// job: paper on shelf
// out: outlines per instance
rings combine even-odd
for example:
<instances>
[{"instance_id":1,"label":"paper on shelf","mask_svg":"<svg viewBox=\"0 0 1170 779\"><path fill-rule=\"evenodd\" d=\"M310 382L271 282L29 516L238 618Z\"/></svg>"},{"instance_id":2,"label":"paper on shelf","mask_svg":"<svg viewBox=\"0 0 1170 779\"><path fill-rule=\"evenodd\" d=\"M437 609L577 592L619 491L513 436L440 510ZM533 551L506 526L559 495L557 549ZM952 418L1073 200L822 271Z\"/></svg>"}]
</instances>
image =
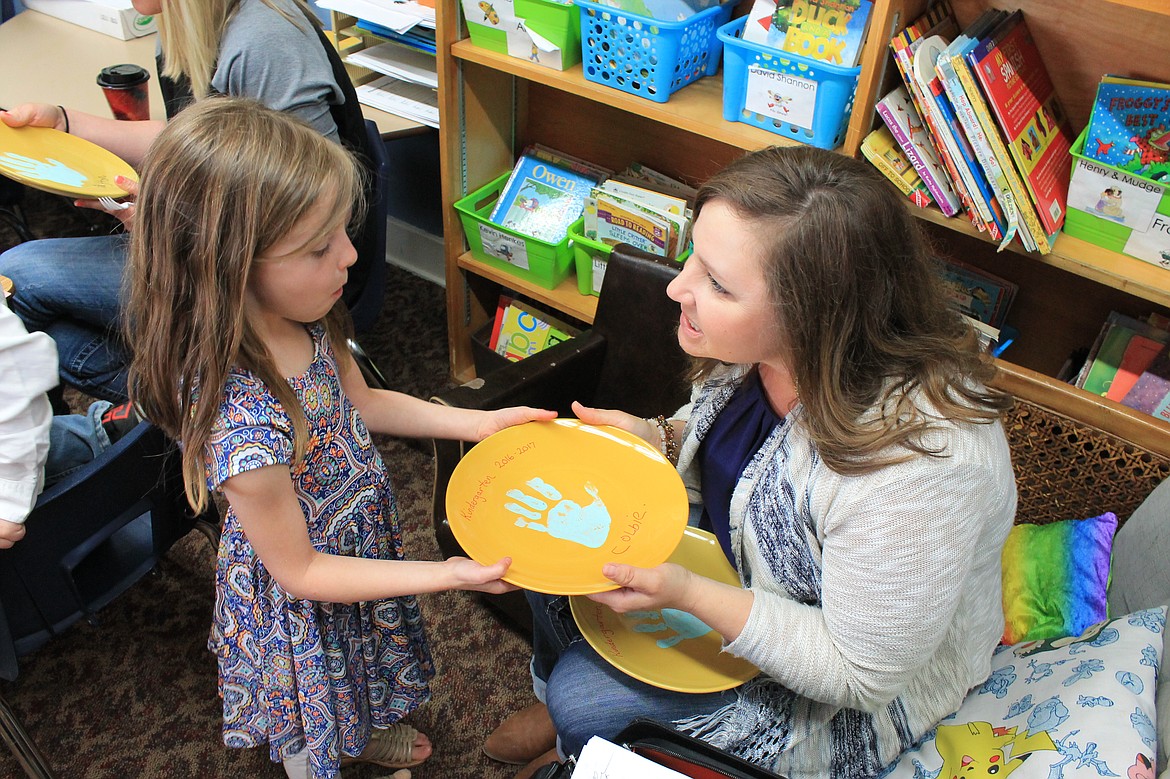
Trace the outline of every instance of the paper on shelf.
<instances>
[{"instance_id":1,"label":"paper on shelf","mask_svg":"<svg viewBox=\"0 0 1170 779\"><path fill-rule=\"evenodd\" d=\"M357 87L356 91L360 102L387 112L437 128L439 127L439 116L437 94L435 90L422 85L399 80L389 76L383 76L368 83Z\"/></svg>"},{"instance_id":2,"label":"paper on shelf","mask_svg":"<svg viewBox=\"0 0 1170 779\"><path fill-rule=\"evenodd\" d=\"M347 14L382 26L401 33L417 25L435 28L435 10L420 4L414 0L399 2L392 0L316 0L316 5L321 8Z\"/></svg>"},{"instance_id":3,"label":"paper on shelf","mask_svg":"<svg viewBox=\"0 0 1170 779\"><path fill-rule=\"evenodd\" d=\"M595 735L588 742L578 758L573 775L601 779L685 779L685 775L660 765Z\"/></svg>"},{"instance_id":4,"label":"paper on shelf","mask_svg":"<svg viewBox=\"0 0 1170 779\"><path fill-rule=\"evenodd\" d=\"M353 53L346 57L346 62L360 66L401 80L424 85L434 89L438 87L435 57L414 49L393 43L384 43Z\"/></svg>"}]
</instances>

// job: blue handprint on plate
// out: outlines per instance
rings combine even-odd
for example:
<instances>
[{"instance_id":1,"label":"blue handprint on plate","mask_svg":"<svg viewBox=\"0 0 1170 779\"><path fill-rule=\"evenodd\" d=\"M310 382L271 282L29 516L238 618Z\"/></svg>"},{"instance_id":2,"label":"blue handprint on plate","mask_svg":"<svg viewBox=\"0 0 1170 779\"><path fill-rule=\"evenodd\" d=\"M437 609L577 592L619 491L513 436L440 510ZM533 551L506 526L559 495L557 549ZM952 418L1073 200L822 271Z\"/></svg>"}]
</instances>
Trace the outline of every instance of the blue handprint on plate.
<instances>
[{"instance_id":1,"label":"blue handprint on plate","mask_svg":"<svg viewBox=\"0 0 1170 779\"><path fill-rule=\"evenodd\" d=\"M627 613L627 618L644 621L633 624L631 629L640 633L654 633L671 631L675 634L661 638L656 641L657 646L664 649L673 647L684 640L701 637L711 632L711 628L703 622L689 613L683 611L667 608L660 611L632 611Z\"/></svg>"},{"instance_id":2,"label":"blue handprint on plate","mask_svg":"<svg viewBox=\"0 0 1170 779\"><path fill-rule=\"evenodd\" d=\"M51 182L71 187L80 187L88 179L85 175L69 167L54 159L38 160L23 155L7 152L0 156L0 166L18 174L48 182Z\"/></svg>"},{"instance_id":3,"label":"blue handprint on plate","mask_svg":"<svg viewBox=\"0 0 1170 779\"><path fill-rule=\"evenodd\" d=\"M559 490L538 477L525 482L527 486L541 497L529 495L519 489L513 489L504 493L513 501L505 504L505 509L519 516L514 523L519 527L546 533L555 538L566 540L594 549L601 547L607 539L611 522L609 513L594 484L586 483L583 488L594 499L590 505L582 506L575 501L564 499Z\"/></svg>"}]
</instances>

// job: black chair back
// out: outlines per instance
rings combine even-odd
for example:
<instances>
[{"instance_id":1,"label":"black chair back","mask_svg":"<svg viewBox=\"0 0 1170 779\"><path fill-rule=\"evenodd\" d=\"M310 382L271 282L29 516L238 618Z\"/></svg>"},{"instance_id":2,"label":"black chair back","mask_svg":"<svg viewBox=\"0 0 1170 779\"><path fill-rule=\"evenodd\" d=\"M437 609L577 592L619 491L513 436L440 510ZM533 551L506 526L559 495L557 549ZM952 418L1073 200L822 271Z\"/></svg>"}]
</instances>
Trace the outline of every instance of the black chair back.
<instances>
[{"instance_id":1,"label":"black chair back","mask_svg":"<svg viewBox=\"0 0 1170 779\"><path fill-rule=\"evenodd\" d=\"M26 521L26 536L10 549L0 550L0 678L11 681L19 675L18 657L31 653L84 617L88 619L149 572L177 540L197 528L214 541L218 541L218 517L214 511L198 518L191 513L184 496L178 450L159 429L144 421L93 461L43 492ZM0 735L30 777L54 777L51 768L6 702L0 695Z\"/></svg>"}]
</instances>

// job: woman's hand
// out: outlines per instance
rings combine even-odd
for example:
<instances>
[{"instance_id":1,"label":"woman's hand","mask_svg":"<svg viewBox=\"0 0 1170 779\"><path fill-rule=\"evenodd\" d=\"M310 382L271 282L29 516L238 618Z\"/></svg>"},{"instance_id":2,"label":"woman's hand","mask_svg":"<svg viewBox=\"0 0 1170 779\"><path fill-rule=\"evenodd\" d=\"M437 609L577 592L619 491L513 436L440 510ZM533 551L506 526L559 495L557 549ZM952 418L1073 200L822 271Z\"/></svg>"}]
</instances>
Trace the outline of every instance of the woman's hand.
<instances>
[{"instance_id":1,"label":"woman's hand","mask_svg":"<svg viewBox=\"0 0 1170 779\"><path fill-rule=\"evenodd\" d=\"M512 426L533 421L551 421L557 417L556 411L526 407L510 407L484 413L476 430L476 437L473 441L481 441L493 434Z\"/></svg>"},{"instance_id":2,"label":"woman's hand","mask_svg":"<svg viewBox=\"0 0 1170 779\"><path fill-rule=\"evenodd\" d=\"M25 526L21 523L15 523L4 519L0 519L0 549L7 549L11 547L25 536Z\"/></svg>"},{"instance_id":3,"label":"woman's hand","mask_svg":"<svg viewBox=\"0 0 1170 779\"><path fill-rule=\"evenodd\" d=\"M120 201L127 207L120 210L110 210L106 208L96 199L79 199L74 201L74 206L99 210L109 213L120 221L126 231L131 230L136 207L133 200ZM115 184L127 192L129 198L136 198L139 190L138 182L122 176L116 176Z\"/></svg>"},{"instance_id":4,"label":"woman's hand","mask_svg":"<svg viewBox=\"0 0 1170 779\"><path fill-rule=\"evenodd\" d=\"M661 442L661 434L656 425L647 420L619 410L591 408L576 401L572 402L572 410L582 422L592 425L609 425L633 434L641 438L657 448Z\"/></svg>"},{"instance_id":5,"label":"woman's hand","mask_svg":"<svg viewBox=\"0 0 1170 779\"><path fill-rule=\"evenodd\" d=\"M66 127L64 111L57 105L36 103L25 103L4 111L0 111L0 120L10 127L17 128L26 126L47 128L65 131Z\"/></svg>"},{"instance_id":6,"label":"woman's hand","mask_svg":"<svg viewBox=\"0 0 1170 779\"><path fill-rule=\"evenodd\" d=\"M671 608L688 611L687 606L697 577L689 570L673 563L665 563L653 568L641 568L619 563L608 563L603 566L603 575L621 587L616 590L588 595L590 599L597 601L620 613L631 611Z\"/></svg>"},{"instance_id":7,"label":"woman's hand","mask_svg":"<svg viewBox=\"0 0 1170 779\"><path fill-rule=\"evenodd\" d=\"M446 563L454 580L453 588L495 594L503 593L519 589L514 585L502 581L501 577L506 573L511 563L511 558L507 557L488 567L464 557L452 557L447 559Z\"/></svg>"}]
</instances>

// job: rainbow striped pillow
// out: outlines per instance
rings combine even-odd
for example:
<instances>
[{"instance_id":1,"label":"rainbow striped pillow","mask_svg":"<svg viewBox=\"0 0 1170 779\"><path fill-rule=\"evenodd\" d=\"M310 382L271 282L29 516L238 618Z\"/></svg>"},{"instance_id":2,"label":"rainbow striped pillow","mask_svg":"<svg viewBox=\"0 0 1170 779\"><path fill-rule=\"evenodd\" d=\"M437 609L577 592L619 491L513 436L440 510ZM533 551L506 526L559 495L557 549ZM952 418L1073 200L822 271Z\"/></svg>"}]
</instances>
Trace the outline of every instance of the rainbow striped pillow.
<instances>
[{"instance_id":1,"label":"rainbow striped pillow","mask_svg":"<svg viewBox=\"0 0 1170 779\"><path fill-rule=\"evenodd\" d=\"M1107 618L1107 593L1113 537L1117 527L1117 517L1108 512L1099 516L1081 520L1067 520L1046 524L1018 524L1010 531L1002 556L1005 623L1004 644L1081 635L1086 628Z\"/></svg>"}]
</instances>

